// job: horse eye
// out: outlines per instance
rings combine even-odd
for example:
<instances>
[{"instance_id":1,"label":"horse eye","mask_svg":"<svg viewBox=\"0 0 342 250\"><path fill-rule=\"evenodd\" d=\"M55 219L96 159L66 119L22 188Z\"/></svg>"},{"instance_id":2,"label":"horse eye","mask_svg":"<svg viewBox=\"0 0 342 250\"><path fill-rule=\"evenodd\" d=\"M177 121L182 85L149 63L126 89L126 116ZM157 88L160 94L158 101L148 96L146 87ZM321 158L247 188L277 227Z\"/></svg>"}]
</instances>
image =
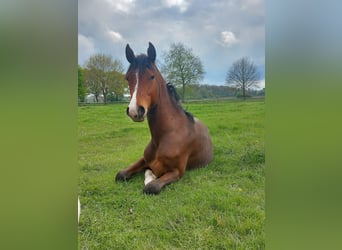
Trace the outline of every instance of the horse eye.
<instances>
[{"instance_id":1,"label":"horse eye","mask_svg":"<svg viewBox=\"0 0 342 250\"><path fill-rule=\"evenodd\" d=\"M153 75L149 78L152 80L156 77Z\"/></svg>"}]
</instances>

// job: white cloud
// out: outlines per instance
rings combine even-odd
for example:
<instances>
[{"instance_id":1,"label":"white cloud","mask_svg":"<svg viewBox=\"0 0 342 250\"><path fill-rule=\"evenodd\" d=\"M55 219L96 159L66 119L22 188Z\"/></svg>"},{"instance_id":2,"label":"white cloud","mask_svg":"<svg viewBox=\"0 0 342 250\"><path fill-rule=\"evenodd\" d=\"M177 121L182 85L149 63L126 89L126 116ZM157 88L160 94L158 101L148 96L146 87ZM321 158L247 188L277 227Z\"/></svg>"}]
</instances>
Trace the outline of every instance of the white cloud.
<instances>
[{"instance_id":1,"label":"white cloud","mask_svg":"<svg viewBox=\"0 0 342 250\"><path fill-rule=\"evenodd\" d=\"M257 84L256 89L260 89L258 90L265 88L265 79L261 79L263 80L259 80Z\"/></svg>"},{"instance_id":2,"label":"white cloud","mask_svg":"<svg viewBox=\"0 0 342 250\"><path fill-rule=\"evenodd\" d=\"M110 5L114 11L128 13L134 8L135 4L135 0L106 0Z\"/></svg>"},{"instance_id":3,"label":"white cloud","mask_svg":"<svg viewBox=\"0 0 342 250\"><path fill-rule=\"evenodd\" d=\"M238 40L233 32L229 31L222 31L221 34L222 41L226 46L230 47L237 43L238 41Z\"/></svg>"},{"instance_id":4,"label":"white cloud","mask_svg":"<svg viewBox=\"0 0 342 250\"><path fill-rule=\"evenodd\" d=\"M263 15L264 13L264 0L240 0L239 3L240 4L241 4L240 8L245 11L255 14L259 15Z\"/></svg>"},{"instance_id":5,"label":"white cloud","mask_svg":"<svg viewBox=\"0 0 342 250\"><path fill-rule=\"evenodd\" d=\"M111 40L115 43L122 42L124 40L121 34L117 32L110 30L109 31L108 29L107 34Z\"/></svg>"},{"instance_id":6,"label":"white cloud","mask_svg":"<svg viewBox=\"0 0 342 250\"><path fill-rule=\"evenodd\" d=\"M79 61L83 61L87 60L90 56L96 52L96 49L92 38L90 37L85 36L81 34L78 34L78 49Z\"/></svg>"},{"instance_id":7,"label":"white cloud","mask_svg":"<svg viewBox=\"0 0 342 250\"><path fill-rule=\"evenodd\" d=\"M189 2L186 0L164 0L163 2L165 6L169 8L174 7L178 7L180 11L180 12L184 13L183 12L187 11L187 10L189 6Z\"/></svg>"}]
</instances>

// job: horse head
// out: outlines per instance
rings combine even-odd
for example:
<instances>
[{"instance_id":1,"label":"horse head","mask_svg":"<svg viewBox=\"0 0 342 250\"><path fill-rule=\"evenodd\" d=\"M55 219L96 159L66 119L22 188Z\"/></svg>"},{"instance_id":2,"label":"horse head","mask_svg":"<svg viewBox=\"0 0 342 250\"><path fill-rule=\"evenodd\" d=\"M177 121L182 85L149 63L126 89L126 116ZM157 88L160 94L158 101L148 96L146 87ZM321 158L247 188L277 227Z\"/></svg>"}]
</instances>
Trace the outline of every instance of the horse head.
<instances>
[{"instance_id":1,"label":"horse head","mask_svg":"<svg viewBox=\"0 0 342 250\"><path fill-rule=\"evenodd\" d=\"M127 114L132 120L136 122L144 120L150 108L157 102L158 98L158 92L159 86L158 86L163 79L160 73L155 64L156 56L156 52L155 48L152 43L149 43L149 46L147 50L147 55L143 54L136 56L133 51L127 43L126 50L126 57L130 65L126 74L126 79L128 82L131 97L130 102L127 108Z\"/></svg>"}]
</instances>

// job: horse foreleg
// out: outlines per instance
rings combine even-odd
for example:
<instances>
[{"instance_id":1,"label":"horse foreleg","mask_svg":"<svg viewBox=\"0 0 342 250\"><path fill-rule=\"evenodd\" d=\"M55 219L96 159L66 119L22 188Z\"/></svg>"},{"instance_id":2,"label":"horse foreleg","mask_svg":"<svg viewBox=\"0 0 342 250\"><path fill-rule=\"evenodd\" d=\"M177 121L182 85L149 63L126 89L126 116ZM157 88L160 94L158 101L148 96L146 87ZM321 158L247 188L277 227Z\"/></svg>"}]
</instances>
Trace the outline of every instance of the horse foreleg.
<instances>
[{"instance_id":1,"label":"horse foreleg","mask_svg":"<svg viewBox=\"0 0 342 250\"><path fill-rule=\"evenodd\" d=\"M134 175L141 172L146 169L146 163L143 157L135 163L129 167L120 171L116 176L115 180L118 181L124 181L128 179Z\"/></svg>"},{"instance_id":2,"label":"horse foreleg","mask_svg":"<svg viewBox=\"0 0 342 250\"><path fill-rule=\"evenodd\" d=\"M176 168L166 173L160 177L148 183L145 187L143 191L147 194L159 194L161 190L164 186L176 181L180 179L182 175L179 170L179 169Z\"/></svg>"}]
</instances>

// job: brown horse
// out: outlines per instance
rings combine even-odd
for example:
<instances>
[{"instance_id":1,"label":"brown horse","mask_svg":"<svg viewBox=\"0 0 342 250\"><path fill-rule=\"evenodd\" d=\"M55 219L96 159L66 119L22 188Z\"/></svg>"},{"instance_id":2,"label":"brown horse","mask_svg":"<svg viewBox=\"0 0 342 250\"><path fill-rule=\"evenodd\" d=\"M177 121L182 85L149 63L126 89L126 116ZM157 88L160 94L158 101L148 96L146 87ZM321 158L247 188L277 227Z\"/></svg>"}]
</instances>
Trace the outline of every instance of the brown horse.
<instances>
[{"instance_id":1,"label":"brown horse","mask_svg":"<svg viewBox=\"0 0 342 250\"><path fill-rule=\"evenodd\" d=\"M155 64L156 56L156 50L150 42L146 55L140 55L136 57L133 51L127 43L126 49L126 57L130 65L126 75L130 90L131 98L130 103L127 109L127 114L134 122L140 122L147 118L151 135L151 140L145 149L143 157L129 167L120 171L116 176L116 181L128 180L132 176L145 170L145 182L144 193L151 194L158 194L164 186L180 179L184 174L186 169L191 169L204 166L212 160L213 152L211 139L206 126L183 109L180 103L176 92L173 86L166 83Z\"/></svg>"}]
</instances>

